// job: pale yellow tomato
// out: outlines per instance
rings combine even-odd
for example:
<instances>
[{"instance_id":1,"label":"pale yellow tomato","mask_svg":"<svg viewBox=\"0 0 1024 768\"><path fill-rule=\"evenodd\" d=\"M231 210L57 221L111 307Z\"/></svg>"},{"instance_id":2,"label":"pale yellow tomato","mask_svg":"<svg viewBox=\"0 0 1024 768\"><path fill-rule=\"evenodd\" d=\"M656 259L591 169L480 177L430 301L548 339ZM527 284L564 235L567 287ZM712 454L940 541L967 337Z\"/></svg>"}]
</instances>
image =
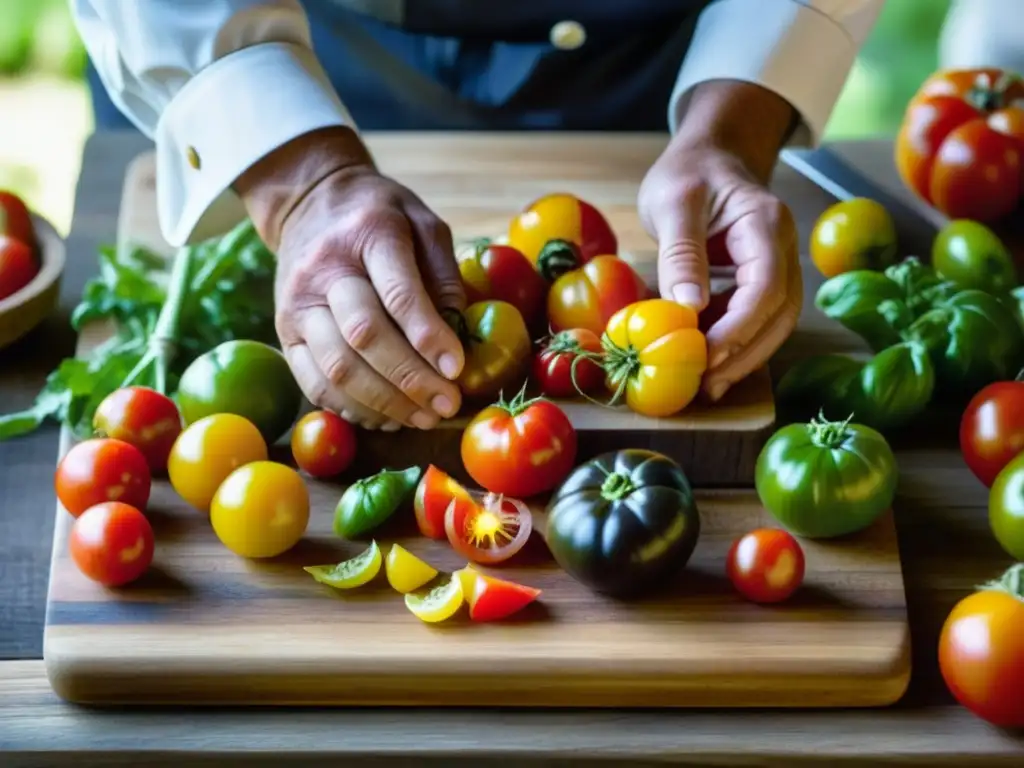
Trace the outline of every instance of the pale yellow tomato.
<instances>
[{"instance_id":1,"label":"pale yellow tomato","mask_svg":"<svg viewBox=\"0 0 1024 768\"><path fill-rule=\"evenodd\" d=\"M223 544L235 553L248 558L264 558L276 556L292 548L302 537L308 524L310 503L308 491L300 475L292 468L271 461L256 461L235 470L219 487L213 499L210 510L211 521L214 531Z\"/></svg>"}]
</instances>

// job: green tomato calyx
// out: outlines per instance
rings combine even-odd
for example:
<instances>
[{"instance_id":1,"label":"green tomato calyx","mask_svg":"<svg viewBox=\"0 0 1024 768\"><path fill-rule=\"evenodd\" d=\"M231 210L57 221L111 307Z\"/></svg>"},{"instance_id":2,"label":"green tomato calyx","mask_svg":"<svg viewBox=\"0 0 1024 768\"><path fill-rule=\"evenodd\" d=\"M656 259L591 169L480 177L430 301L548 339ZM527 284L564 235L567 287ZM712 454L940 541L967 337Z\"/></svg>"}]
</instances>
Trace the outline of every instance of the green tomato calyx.
<instances>
[{"instance_id":1,"label":"green tomato calyx","mask_svg":"<svg viewBox=\"0 0 1024 768\"><path fill-rule=\"evenodd\" d=\"M505 401L503 392L499 393L499 397L498 401L494 403L494 406L503 410L514 418L518 416L535 404L547 400L542 396L526 399L527 382L524 382L523 386L517 394L513 397L511 401Z\"/></svg>"},{"instance_id":2,"label":"green tomato calyx","mask_svg":"<svg viewBox=\"0 0 1024 768\"><path fill-rule=\"evenodd\" d=\"M440 310L441 317L446 323L456 334L464 347L469 347L471 344L483 342L483 338L473 332L461 311L450 307L445 307Z\"/></svg>"},{"instance_id":3,"label":"green tomato calyx","mask_svg":"<svg viewBox=\"0 0 1024 768\"><path fill-rule=\"evenodd\" d=\"M809 422L808 429L812 442L820 448L833 449L840 447L851 435L849 427L852 420L853 413L841 422L827 420L821 411L817 417Z\"/></svg>"},{"instance_id":4,"label":"green tomato calyx","mask_svg":"<svg viewBox=\"0 0 1024 768\"><path fill-rule=\"evenodd\" d=\"M559 239L554 239L546 242L539 252L537 260L537 269L547 282L553 282L566 273L580 266L581 259L578 247L570 241Z\"/></svg>"},{"instance_id":5,"label":"green tomato calyx","mask_svg":"<svg viewBox=\"0 0 1024 768\"><path fill-rule=\"evenodd\" d=\"M618 472L614 472L607 475L601 487L601 494L603 498L609 501L617 501L623 499L635 490L635 485L629 476Z\"/></svg>"},{"instance_id":6,"label":"green tomato calyx","mask_svg":"<svg viewBox=\"0 0 1024 768\"><path fill-rule=\"evenodd\" d=\"M1003 592L1010 595L1015 598L1024 602L1024 563L1017 563L1009 568L1001 577L986 584L979 588L981 591L996 591Z\"/></svg>"}]
</instances>

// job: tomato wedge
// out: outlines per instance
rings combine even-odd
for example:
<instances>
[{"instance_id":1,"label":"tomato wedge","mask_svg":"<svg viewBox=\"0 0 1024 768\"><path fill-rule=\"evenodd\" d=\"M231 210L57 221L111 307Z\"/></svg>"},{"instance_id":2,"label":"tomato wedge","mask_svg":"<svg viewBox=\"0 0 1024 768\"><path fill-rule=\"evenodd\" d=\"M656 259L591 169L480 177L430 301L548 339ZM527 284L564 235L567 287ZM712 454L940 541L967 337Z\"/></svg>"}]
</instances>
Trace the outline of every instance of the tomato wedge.
<instances>
[{"instance_id":1,"label":"tomato wedge","mask_svg":"<svg viewBox=\"0 0 1024 768\"><path fill-rule=\"evenodd\" d=\"M394 544L391 548L385 561L385 569L388 582L399 593L405 594L420 588L437 576L438 571L430 565L416 556L400 545Z\"/></svg>"},{"instance_id":2,"label":"tomato wedge","mask_svg":"<svg viewBox=\"0 0 1024 768\"><path fill-rule=\"evenodd\" d=\"M417 487L414 500L414 508L418 528L423 535L429 538L440 540L445 539L445 512L453 501L460 506L471 506L475 504L468 490L435 465L429 465Z\"/></svg>"},{"instance_id":3,"label":"tomato wedge","mask_svg":"<svg viewBox=\"0 0 1024 768\"><path fill-rule=\"evenodd\" d=\"M436 623L446 620L455 614L463 604L464 598L461 579L453 576L449 581L425 592L415 592L406 594L404 599L406 606L417 618L427 623Z\"/></svg>"},{"instance_id":4,"label":"tomato wedge","mask_svg":"<svg viewBox=\"0 0 1024 768\"><path fill-rule=\"evenodd\" d=\"M532 531L532 516L528 507L519 500L489 493L483 499L471 506L457 504L453 499L445 513L445 529L449 542L456 551L473 562L484 564L493 564L505 561L517 554L525 545Z\"/></svg>"},{"instance_id":5,"label":"tomato wedge","mask_svg":"<svg viewBox=\"0 0 1024 768\"><path fill-rule=\"evenodd\" d=\"M383 559L376 541L372 541L369 547L361 553L353 558L334 565L307 566L303 568L318 582L339 589L351 589L364 585L372 580L379 572L382 566Z\"/></svg>"},{"instance_id":6,"label":"tomato wedge","mask_svg":"<svg viewBox=\"0 0 1024 768\"><path fill-rule=\"evenodd\" d=\"M469 606L469 612L471 620L483 622L499 620L515 614L539 597L541 590L483 574L468 566L457 573L462 583L462 589Z\"/></svg>"}]
</instances>

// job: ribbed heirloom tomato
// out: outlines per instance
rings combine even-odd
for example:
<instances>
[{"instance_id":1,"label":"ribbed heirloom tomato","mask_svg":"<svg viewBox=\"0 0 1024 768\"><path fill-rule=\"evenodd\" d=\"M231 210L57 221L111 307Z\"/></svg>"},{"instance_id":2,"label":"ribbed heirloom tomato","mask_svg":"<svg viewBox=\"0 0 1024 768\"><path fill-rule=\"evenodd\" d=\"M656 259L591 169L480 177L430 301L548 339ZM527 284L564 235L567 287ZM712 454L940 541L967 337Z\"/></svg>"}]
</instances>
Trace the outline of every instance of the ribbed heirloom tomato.
<instances>
[{"instance_id":1,"label":"ribbed heirloom tomato","mask_svg":"<svg viewBox=\"0 0 1024 768\"><path fill-rule=\"evenodd\" d=\"M144 456L137 448L123 441L106 438L97 438L84 441L72 447L60 462L55 475L55 488L58 499L71 515L76 517L94 505L110 501L118 501L142 509L148 504L151 488L151 475Z\"/></svg>"},{"instance_id":2,"label":"ribbed heirloom tomato","mask_svg":"<svg viewBox=\"0 0 1024 768\"><path fill-rule=\"evenodd\" d=\"M169 397L149 388L134 386L116 390L106 397L97 408L93 421L93 427L97 434L121 440L135 446L143 453L152 473L157 474L165 471L170 452L182 428L180 415L176 405Z\"/></svg>"},{"instance_id":3,"label":"ribbed heirloom tomato","mask_svg":"<svg viewBox=\"0 0 1024 768\"><path fill-rule=\"evenodd\" d=\"M555 280L548 295L547 306L548 319L552 330L557 331L573 328L585 329L600 336L604 331L610 318L618 311L631 304L650 297L651 292L643 280L628 263L613 255L599 255L579 268L567 271Z\"/></svg>"},{"instance_id":4,"label":"ribbed heirloom tomato","mask_svg":"<svg viewBox=\"0 0 1024 768\"><path fill-rule=\"evenodd\" d=\"M535 327L542 321L548 286L529 260L515 248L482 240L459 252L457 256L460 271L469 303L488 300L504 301L516 307L529 327Z\"/></svg>"}]
</instances>

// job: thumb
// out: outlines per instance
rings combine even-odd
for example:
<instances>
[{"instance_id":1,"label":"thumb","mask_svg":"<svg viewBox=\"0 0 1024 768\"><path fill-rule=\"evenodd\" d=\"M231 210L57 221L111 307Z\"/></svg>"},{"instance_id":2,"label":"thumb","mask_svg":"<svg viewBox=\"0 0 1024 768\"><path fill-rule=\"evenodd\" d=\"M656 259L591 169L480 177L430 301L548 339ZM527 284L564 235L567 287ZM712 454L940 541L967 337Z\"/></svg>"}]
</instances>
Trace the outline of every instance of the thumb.
<instances>
[{"instance_id":1,"label":"thumb","mask_svg":"<svg viewBox=\"0 0 1024 768\"><path fill-rule=\"evenodd\" d=\"M701 186L674 200L676 204L662 210L655 223L656 233L659 247L658 268L659 289L662 297L690 306L698 312L704 309L709 300L710 288L707 243L707 191Z\"/></svg>"}]
</instances>

